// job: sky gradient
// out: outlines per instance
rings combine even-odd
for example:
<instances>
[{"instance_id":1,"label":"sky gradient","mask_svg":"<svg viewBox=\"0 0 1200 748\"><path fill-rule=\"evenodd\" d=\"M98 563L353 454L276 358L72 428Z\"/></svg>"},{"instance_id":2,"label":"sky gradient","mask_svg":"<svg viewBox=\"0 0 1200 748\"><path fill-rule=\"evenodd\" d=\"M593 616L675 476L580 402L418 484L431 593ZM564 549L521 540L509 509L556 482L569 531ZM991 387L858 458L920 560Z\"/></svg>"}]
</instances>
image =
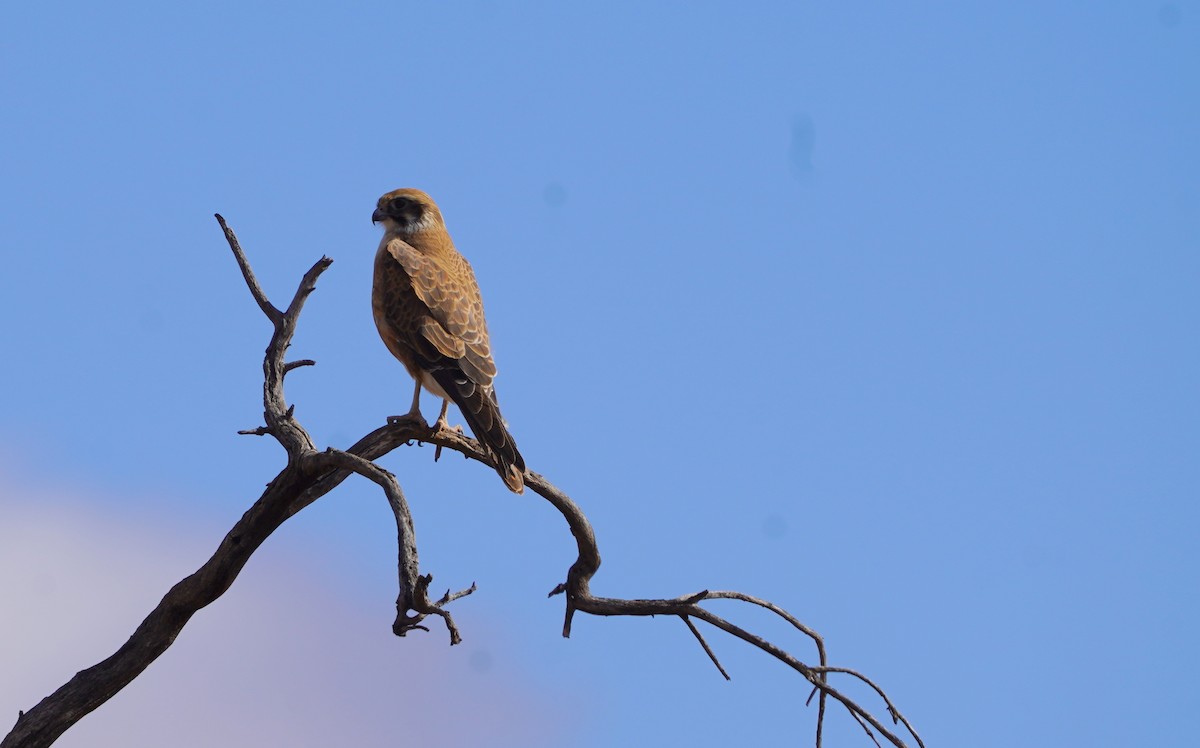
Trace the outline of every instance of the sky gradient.
<instances>
[{"instance_id":1,"label":"sky gradient","mask_svg":"<svg viewBox=\"0 0 1200 748\"><path fill-rule=\"evenodd\" d=\"M592 586L599 595L654 598L727 587L772 599L824 634L833 663L862 670L884 686L931 746L1187 745L1199 666L1196 529L1200 513L1200 3L836 4L619 3L588 9L551 4L255 3L10 4L0 11L0 226L3 230L0 443L0 563L7 612L0 619L0 713L14 715L117 648L172 583L199 566L283 464L277 443L234 433L261 422L261 358L271 329L245 287L212 214L225 215L277 306L322 254L335 259L305 309L291 354L318 362L289 376L287 395L319 446L345 447L408 406L412 384L376 335L368 306L377 196L404 185L433 195L484 292L505 415L529 465L573 496L594 522L604 563ZM562 599L545 599L574 557L567 527L540 498L511 496L487 467L413 446L383 458L411 499L422 563L439 587L481 587L455 607L465 643L449 649L443 633L393 638L394 524L376 486L351 480L283 526L254 557L230 592L198 615L143 677L64 736L61 746L158 746L178 728L196 745L329 745L347 724L364 747L437 740L446 745L810 744L814 714L799 676L732 639L709 637L734 681L724 682L678 620L582 619L561 639ZM811 661L806 644L756 612L724 604L719 611ZM870 744L846 715L830 711L829 746Z\"/></svg>"}]
</instances>

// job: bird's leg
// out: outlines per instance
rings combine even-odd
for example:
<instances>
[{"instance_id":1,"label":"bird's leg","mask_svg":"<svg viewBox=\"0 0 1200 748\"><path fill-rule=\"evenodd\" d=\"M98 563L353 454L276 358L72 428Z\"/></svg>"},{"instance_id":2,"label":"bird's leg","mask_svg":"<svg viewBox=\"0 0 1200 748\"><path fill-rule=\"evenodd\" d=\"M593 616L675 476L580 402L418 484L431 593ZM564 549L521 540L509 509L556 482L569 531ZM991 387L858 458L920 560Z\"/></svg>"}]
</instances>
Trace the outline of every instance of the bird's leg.
<instances>
[{"instance_id":1,"label":"bird's leg","mask_svg":"<svg viewBox=\"0 0 1200 748\"><path fill-rule=\"evenodd\" d=\"M416 384L411 408L409 412L403 415L397 416L388 416L387 422L390 426L403 421L415 421L423 425L428 426L420 411L420 399L421 385L419 381ZM443 407L443 416L445 411Z\"/></svg>"},{"instance_id":2,"label":"bird's leg","mask_svg":"<svg viewBox=\"0 0 1200 748\"><path fill-rule=\"evenodd\" d=\"M442 405L440 412L434 427L435 431L443 428L450 429L447 419L448 408L450 403L450 399L444 399Z\"/></svg>"},{"instance_id":3,"label":"bird's leg","mask_svg":"<svg viewBox=\"0 0 1200 748\"><path fill-rule=\"evenodd\" d=\"M447 418L448 408L450 404L450 399L444 399L440 413L436 422L433 428L435 432L444 429L462 434L463 430L461 426L449 426ZM439 444L435 450L435 463L440 457L442 448Z\"/></svg>"}]
</instances>

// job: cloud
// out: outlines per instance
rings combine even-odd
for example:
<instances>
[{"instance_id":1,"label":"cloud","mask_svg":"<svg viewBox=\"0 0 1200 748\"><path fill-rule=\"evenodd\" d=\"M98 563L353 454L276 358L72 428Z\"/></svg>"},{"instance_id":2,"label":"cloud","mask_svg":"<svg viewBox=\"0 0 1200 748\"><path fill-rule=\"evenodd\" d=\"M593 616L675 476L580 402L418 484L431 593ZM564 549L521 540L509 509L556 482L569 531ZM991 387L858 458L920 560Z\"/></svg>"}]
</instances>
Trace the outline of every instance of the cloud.
<instances>
[{"instance_id":1,"label":"cloud","mask_svg":"<svg viewBox=\"0 0 1200 748\"><path fill-rule=\"evenodd\" d=\"M100 747L250 745L324 746L335 745L375 746L424 743L442 746L562 745L566 726L547 705L559 700L507 658L508 644L501 625L475 625L469 643L451 649L435 621L431 632L399 639L391 635L388 606L355 599L330 584L312 559L259 554L224 596L194 617L171 648L128 687L65 734L56 745ZM120 514L106 501L43 488L22 488L0 471L0 591L6 602L0 621L0 712L5 732L20 709L28 709L74 674L114 652L175 581L197 568L220 538Z\"/></svg>"}]
</instances>

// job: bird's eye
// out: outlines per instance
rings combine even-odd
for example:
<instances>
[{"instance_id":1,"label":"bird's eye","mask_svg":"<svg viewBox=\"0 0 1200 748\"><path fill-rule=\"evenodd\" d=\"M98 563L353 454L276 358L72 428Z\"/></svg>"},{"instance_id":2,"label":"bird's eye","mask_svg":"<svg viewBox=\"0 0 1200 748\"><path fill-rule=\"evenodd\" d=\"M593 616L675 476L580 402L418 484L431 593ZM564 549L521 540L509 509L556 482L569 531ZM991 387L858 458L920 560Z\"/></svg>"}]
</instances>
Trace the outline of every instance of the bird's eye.
<instances>
[{"instance_id":1,"label":"bird's eye","mask_svg":"<svg viewBox=\"0 0 1200 748\"><path fill-rule=\"evenodd\" d=\"M423 207L417 202L407 198L398 198L392 203L391 213L398 221L407 222L415 222L419 220L423 214Z\"/></svg>"}]
</instances>

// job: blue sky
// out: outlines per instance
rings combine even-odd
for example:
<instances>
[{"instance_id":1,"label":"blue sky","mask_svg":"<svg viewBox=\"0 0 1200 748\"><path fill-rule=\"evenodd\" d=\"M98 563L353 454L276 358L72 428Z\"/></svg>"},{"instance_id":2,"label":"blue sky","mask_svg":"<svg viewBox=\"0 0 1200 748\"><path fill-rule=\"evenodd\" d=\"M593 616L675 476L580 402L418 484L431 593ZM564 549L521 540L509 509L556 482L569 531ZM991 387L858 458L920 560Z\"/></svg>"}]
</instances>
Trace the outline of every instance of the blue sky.
<instances>
[{"instance_id":1,"label":"blue sky","mask_svg":"<svg viewBox=\"0 0 1200 748\"><path fill-rule=\"evenodd\" d=\"M617 4L585 9L551 4L155 3L9 4L0 14L0 226L3 230L0 504L5 596L17 610L0 620L0 710L13 715L118 646L172 583L199 565L282 464L278 444L234 433L261 421L261 356L270 328L246 291L212 214L226 216L276 304L322 254L335 259L306 308L292 352L319 362L290 376L287 395L320 446L344 447L408 406L410 380L377 339L368 305L376 197L401 185L430 191L484 288L505 414L528 462L586 507L605 557L594 591L635 598L731 587L775 600L825 635L834 662L875 676L932 745L1185 744L1195 698L1200 444L1200 3ZM317 746L351 722L362 745L392 745L401 733L436 735L445 745L808 744L815 715L795 674L732 640L710 637L734 681L725 683L677 620L583 619L561 640L561 599L545 600L573 558L567 527L536 496L512 497L486 468L412 447L385 457L412 501L423 564L439 587L481 586L456 606L465 644L450 650L441 635L393 638L394 525L376 488L351 481L288 523L263 547L227 596L202 612L140 681L64 736L61 745L162 745L164 731L182 725L195 745L238 744L230 725ZM720 609L810 659L806 645L754 610ZM830 745L868 744L848 717L830 713Z\"/></svg>"}]
</instances>

